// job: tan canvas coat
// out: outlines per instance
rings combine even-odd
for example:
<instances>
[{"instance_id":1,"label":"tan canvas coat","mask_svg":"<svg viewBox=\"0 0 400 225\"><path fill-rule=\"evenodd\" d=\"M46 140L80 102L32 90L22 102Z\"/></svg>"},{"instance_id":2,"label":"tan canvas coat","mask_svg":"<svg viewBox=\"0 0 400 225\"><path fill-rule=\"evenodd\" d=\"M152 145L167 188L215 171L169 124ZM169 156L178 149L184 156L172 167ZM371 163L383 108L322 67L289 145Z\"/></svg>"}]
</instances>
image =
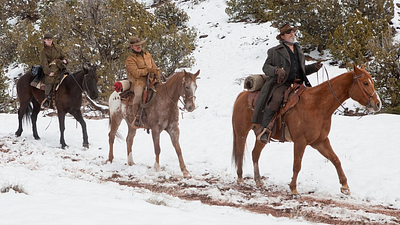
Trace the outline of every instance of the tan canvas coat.
<instances>
[{"instance_id":1,"label":"tan canvas coat","mask_svg":"<svg viewBox=\"0 0 400 225\"><path fill-rule=\"evenodd\" d=\"M150 53L143 51L143 55L132 52L127 58L126 61L126 68L128 80L132 83L132 86L141 85L139 86L145 87L146 81L146 77L148 73L147 68L154 68L158 70L158 69ZM160 77L159 72L156 74L152 74L154 75L156 79L160 80Z\"/></svg>"}]
</instances>

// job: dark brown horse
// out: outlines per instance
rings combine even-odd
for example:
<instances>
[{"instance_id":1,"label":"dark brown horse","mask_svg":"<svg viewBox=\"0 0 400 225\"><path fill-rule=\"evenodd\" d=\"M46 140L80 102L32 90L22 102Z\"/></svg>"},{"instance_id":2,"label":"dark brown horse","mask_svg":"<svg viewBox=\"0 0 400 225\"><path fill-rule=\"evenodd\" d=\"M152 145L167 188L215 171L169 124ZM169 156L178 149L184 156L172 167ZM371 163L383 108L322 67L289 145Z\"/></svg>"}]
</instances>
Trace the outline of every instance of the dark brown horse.
<instances>
[{"instance_id":1,"label":"dark brown horse","mask_svg":"<svg viewBox=\"0 0 400 225\"><path fill-rule=\"evenodd\" d=\"M301 96L299 103L286 114L286 121L287 127L285 131L286 135L286 141L290 141L294 142L294 152L293 175L290 187L292 195L299 195L296 187L298 174L301 168L301 162L307 144L316 149L325 157L332 162L336 169L338 174L341 187L341 192L350 195L350 190L339 159L332 149L328 136L331 126L331 117L335 110L347 99L351 98L369 109L369 111L379 111L381 107L381 102L374 88L374 83L369 73L365 71L364 66L357 68L354 64L354 70L338 76L315 87L307 88ZM235 102L232 116L233 134L233 159L236 165L238 178L237 183L243 183L242 173L243 157L246 139L249 131L255 127L251 122L253 111L248 108L248 93L250 92L246 91L239 94ZM257 140L252 152L252 156L254 171L254 179L257 186L263 186L260 176L258 162L261 152L265 145ZM278 126L273 139L280 140L282 131Z\"/></svg>"},{"instance_id":2,"label":"dark brown horse","mask_svg":"<svg viewBox=\"0 0 400 225\"><path fill-rule=\"evenodd\" d=\"M88 148L89 146L86 124L83 118L80 110L82 103L82 92L86 91L92 99L96 99L98 96L97 84L98 78L96 72L96 67L88 69L84 69L67 76L61 84L55 94L55 108L56 106L59 122L61 147L64 149L67 145L64 138L65 122L65 114L70 113L81 124L83 136L83 146ZM44 91L31 86L30 84L34 78L29 71L19 79L17 85L17 89L18 99L20 106L18 113L19 126L17 131L15 132L16 136L20 136L23 132L22 121L24 117L30 117L32 123L33 135L36 140L40 139L37 130L36 121L37 123L37 116L41 108L41 103L44 98Z\"/></svg>"},{"instance_id":3,"label":"dark brown horse","mask_svg":"<svg viewBox=\"0 0 400 225\"><path fill-rule=\"evenodd\" d=\"M156 95L149 106L145 110L146 116L142 119L146 127L151 130L155 153L156 157L154 166L157 172L160 170L159 157L161 151L160 146L160 134L164 129L169 134L179 160L180 167L183 174L186 177L190 175L186 168L182 155L181 148L179 142L179 115L178 102L181 96L183 99L184 109L190 112L195 109L195 92L197 88L196 79L200 72L199 70L194 74L184 71L170 76L166 82L157 86ZM134 118L132 114L132 109L121 101L121 98L117 92L113 92L109 99L110 121L109 144L109 155L108 160L110 163L114 159L113 152L113 146L116 134L123 118L128 123L128 134L126 138L128 165L133 165L132 150L133 140L136 133L136 129L132 128L131 124Z\"/></svg>"}]
</instances>

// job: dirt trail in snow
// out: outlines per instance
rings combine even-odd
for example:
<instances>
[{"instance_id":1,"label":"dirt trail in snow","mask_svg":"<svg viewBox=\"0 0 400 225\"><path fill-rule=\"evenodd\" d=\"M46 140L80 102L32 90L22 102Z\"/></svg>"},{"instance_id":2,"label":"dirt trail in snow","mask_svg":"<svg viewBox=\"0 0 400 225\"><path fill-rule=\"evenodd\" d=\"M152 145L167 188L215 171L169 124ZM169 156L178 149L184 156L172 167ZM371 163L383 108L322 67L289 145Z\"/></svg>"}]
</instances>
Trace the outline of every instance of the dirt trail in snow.
<instances>
[{"instance_id":1,"label":"dirt trail in snow","mask_svg":"<svg viewBox=\"0 0 400 225\"><path fill-rule=\"evenodd\" d=\"M328 197L318 196L313 193L303 194L298 198L294 198L290 195L289 188L275 186L275 185L259 188L247 184L241 185L234 183L226 183L222 180L209 174L205 174L201 177L188 179L178 178L160 179L156 182L144 182L140 179L134 178L125 179L117 174L105 180L131 187L144 188L156 193L165 193L181 199L192 201L200 201L205 204L212 205L233 207L264 214L270 214L276 217L301 218L311 222L317 222L331 224L400 224L400 210L382 205L374 205L367 202L354 199L350 196ZM263 178L265 184L267 178Z\"/></svg>"}]
</instances>

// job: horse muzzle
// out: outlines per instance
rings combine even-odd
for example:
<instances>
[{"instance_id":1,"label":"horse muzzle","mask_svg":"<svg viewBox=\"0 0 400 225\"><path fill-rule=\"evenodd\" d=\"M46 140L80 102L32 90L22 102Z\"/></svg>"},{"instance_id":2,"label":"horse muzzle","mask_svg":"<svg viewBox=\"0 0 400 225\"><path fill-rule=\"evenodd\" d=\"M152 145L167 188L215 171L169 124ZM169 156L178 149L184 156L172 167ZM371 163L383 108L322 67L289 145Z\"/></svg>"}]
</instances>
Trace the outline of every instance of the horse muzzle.
<instances>
[{"instance_id":1,"label":"horse muzzle","mask_svg":"<svg viewBox=\"0 0 400 225\"><path fill-rule=\"evenodd\" d=\"M380 111L382 106L381 101L378 95L379 94L375 94L376 98L372 97L367 101L366 108L367 108L369 112L376 112Z\"/></svg>"}]
</instances>

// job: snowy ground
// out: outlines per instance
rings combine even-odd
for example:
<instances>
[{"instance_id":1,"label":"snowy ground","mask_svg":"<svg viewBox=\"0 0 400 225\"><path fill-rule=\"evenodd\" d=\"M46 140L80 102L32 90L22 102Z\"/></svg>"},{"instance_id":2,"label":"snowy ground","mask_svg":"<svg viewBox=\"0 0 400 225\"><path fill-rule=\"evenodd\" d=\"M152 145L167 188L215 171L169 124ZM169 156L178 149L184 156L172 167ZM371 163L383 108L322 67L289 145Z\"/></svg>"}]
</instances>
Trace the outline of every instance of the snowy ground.
<instances>
[{"instance_id":1,"label":"snowy ground","mask_svg":"<svg viewBox=\"0 0 400 225\"><path fill-rule=\"evenodd\" d=\"M340 195L340 186L334 166L312 148L307 147L298 181L298 189L303 199L296 200L290 199L288 185L292 175L293 144L270 143L260 157L260 170L265 185L264 189L255 189L251 159L254 136L249 134L244 171L246 184L242 187L236 186L236 174L231 162L232 140L231 117L234 99L243 89L243 80L247 75L261 73L267 49L277 44L275 29L266 24L228 24L224 0L212 0L194 6L187 3L181 5L191 17L190 24L198 29L200 35L207 34L207 38L199 39L199 45L194 54L197 64L190 71L201 69L196 101L197 109L191 113L183 113L180 122L181 135L180 140L186 165L192 176L191 180L182 178L175 152L166 133L161 136L161 172L153 171L154 155L151 136L141 130L137 133L133 149L135 166L126 165L126 149L124 140L115 143L115 159L113 164L105 164L108 153L108 119L87 120L90 148L83 150L80 125L70 117L66 119L66 142L70 147L65 150L60 149L57 117L39 115L38 132L42 139L38 141L34 140L30 125L25 125L22 137L16 138L13 133L17 130L17 115L0 114L0 189L17 186L25 193L19 193L12 190L0 194L0 224L204 224L312 224L304 219L309 211L315 215L324 215L342 221L355 221L367 223L400 223L400 115L372 115L359 118L334 115L330 137L331 143L342 164L352 193L350 197ZM263 206L278 210L291 212L290 218L277 218L267 214L251 212L248 205ZM310 76L311 82L315 85L327 79L325 74L319 73ZM331 78L346 71L325 64ZM202 204L204 196L220 206ZM124 122L120 128L121 135L128 133ZM196 197L194 202L186 197L182 199L183 194ZM345 106L354 107L354 102L348 101ZM319 57L317 53L312 53L313 58Z\"/></svg>"}]
</instances>

